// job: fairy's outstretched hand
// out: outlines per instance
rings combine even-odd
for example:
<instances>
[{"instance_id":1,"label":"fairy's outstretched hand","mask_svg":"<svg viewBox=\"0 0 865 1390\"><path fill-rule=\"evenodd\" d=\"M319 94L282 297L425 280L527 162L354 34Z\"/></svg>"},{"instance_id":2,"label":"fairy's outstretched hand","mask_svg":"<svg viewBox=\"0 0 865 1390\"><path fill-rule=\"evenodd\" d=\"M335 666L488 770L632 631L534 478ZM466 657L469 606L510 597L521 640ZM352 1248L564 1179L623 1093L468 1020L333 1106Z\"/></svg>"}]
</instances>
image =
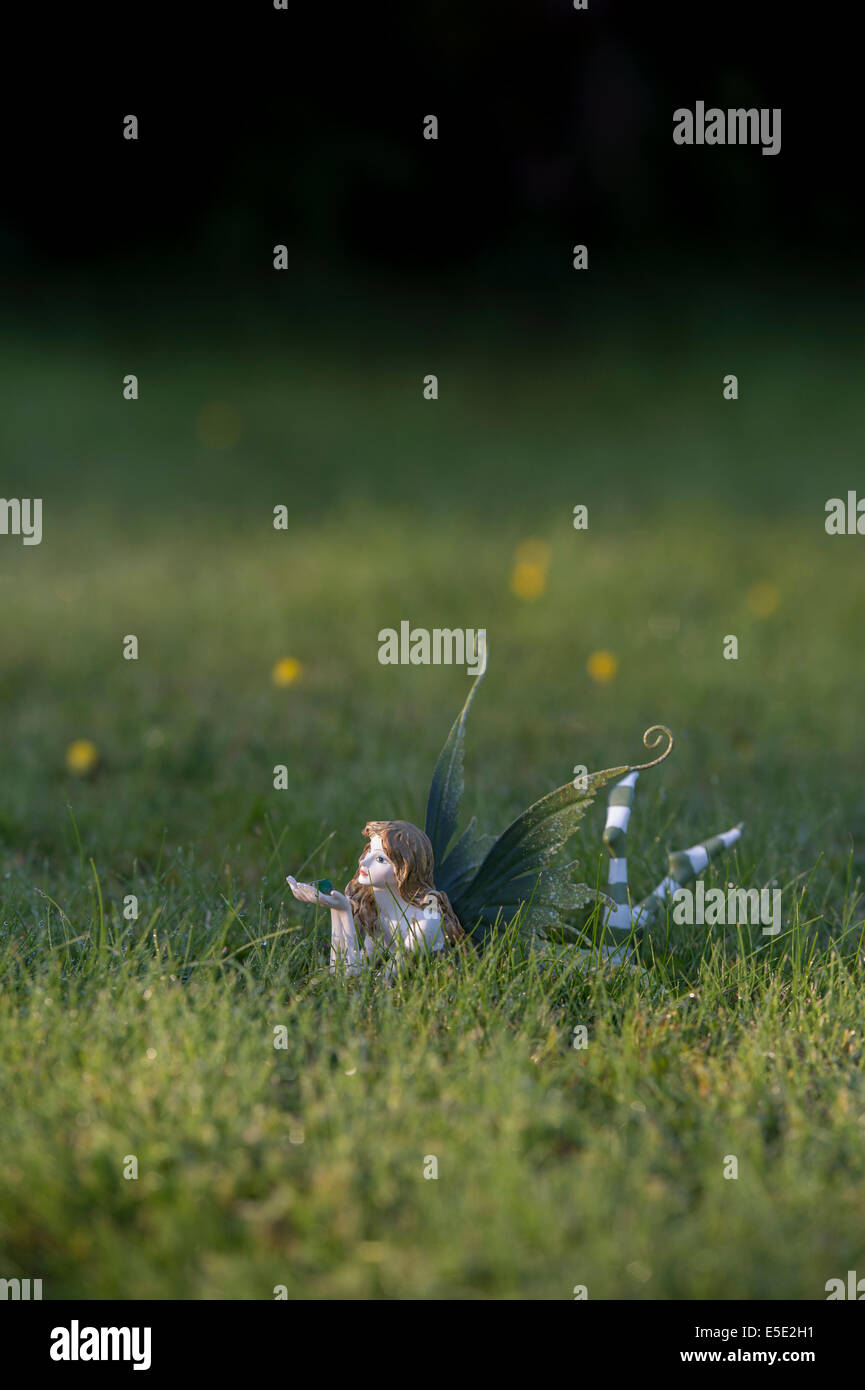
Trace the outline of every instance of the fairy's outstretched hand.
<instances>
[{"instance_id":1,"label":"fairy's outstretched hand","mask_svg":"<svg viewBox=\"0 0 865 1390\"><path fill-rule=\"evenodd\" d=\"M350 906L346 896L335 889L328 893L323 892L314 884L299 883L293 876L289 875L287 881L295 898L304 903L313 904L319 903L332 909L346 911Z\"/></svg>"}]
</instances>

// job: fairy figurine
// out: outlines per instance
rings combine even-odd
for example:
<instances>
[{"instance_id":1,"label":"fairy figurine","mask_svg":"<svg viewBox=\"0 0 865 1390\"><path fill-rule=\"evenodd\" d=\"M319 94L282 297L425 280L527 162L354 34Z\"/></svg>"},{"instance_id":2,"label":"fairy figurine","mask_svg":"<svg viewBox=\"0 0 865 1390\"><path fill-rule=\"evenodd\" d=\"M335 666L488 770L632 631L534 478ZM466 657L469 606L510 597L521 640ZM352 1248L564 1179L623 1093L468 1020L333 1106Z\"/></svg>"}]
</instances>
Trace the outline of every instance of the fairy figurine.
<instances>
[{"instance_id":1,"label":"fairy figurine","mask_svg":"<svg viewBox=\"0 0 865 1390\"><path fill-rule=\"evenodd\" d=\"M387 956L386 971L391 974L400 953L419 951L435 953L467 939L446 893L433 884L434 852L429 835L407 821L369 822L362 832L368 843L344 895L334 890L327 879L315 885L300 884L290 875L287 880L295 897L302 902L320 902L331 908L331 970L335 970L338 957L343 954L347 971L354 973L363 959L368 963Z\"/></svg>"},{"instance_id":2,"label":"fairy figurine","mask_svg":"<svg viewBox=\"0 0 865 1390\"><path fill-rule=\"evenodd\" d=\"M341 961L349 974L376 962L391 976L402 960L472 946L482 949L496 932L517 918L523 934L543 936L562 923L561 913L602 901L601 923L613 933L648 927L671 896L739 838L742 825L686 850L670 855L667 874L648 898L632 907L627 882L626 836L638 773L663 761L673 749L673 736L665 726L653 725L642 737L647 748L656 747L666 735L667 748L649 764L615 767L578 777L534 802L497 837L478 835L475 817L458 836L462 796L465 725L472 701L485 669L477 675L436 763L428 797L424 830L404 820L370 821L364 828L365 848L344 894L334 890L328 879L311 885L286 878L296 900L331 908L331 969ZM610 858L606 893L572 880L573 863L554 864L600 788L618 778L610 793L604 839ZM601 949L613 961L625 959L628 951L615 947Z\"/></svg>"}]
</instances>

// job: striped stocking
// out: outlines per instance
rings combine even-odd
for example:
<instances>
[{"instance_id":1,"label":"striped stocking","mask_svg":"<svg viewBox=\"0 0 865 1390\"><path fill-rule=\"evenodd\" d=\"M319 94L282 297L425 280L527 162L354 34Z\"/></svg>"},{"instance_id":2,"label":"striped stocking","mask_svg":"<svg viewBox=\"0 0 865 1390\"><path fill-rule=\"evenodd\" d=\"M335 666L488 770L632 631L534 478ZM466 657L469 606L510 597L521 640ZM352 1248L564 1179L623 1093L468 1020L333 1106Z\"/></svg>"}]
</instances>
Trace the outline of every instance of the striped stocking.
<instances>
[{"instance_id":1,"label":"striped stocking","mask_svg":"<svg viewBox=\"0 0 865 1390\"><path fill-rule=\"evenodd\" d=\"M626 851L627 833L638 772L631 772L612 787L609 795L606 821L603 838L610 856L608 880L608 896L613 899L616 907L610 908L605 919L605 925L618 929L631 929L632 923L628 884Z\"/></svg>"},{"instance_id":2,"label":"striped stocking","mask_svg":"<svg viewBox=\"0 0 865 1390\"><path fill-rule=\"evenodd\" d=\"M632 771L611 788L603 839L610 856L607 894L615 904L608 911L603 923L611 928L629 930L633 926L646 926L656 918L660 910L679 888L684 886L707 867L712 860L732 847L741 838L742 824L685 850L671 853L668 860L668 873L645 900L632 909L628 890L626 847L627 831L638 773Z\"/></svg>"}]
</instances>

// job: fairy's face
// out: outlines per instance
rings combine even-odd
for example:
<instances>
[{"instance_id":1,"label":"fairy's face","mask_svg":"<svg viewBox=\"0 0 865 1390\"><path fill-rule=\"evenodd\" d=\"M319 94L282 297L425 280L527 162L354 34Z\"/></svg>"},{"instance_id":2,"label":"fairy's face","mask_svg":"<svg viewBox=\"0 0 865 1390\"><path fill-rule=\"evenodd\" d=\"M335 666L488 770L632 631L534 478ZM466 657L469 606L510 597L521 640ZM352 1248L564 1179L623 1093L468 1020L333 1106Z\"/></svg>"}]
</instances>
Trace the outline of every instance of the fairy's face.
<instances>
[{"instance_id":1,"label":"fairy's face","mask_svg":"<svg viewBox=\"0 0 865 1390\"><path fill-rule=\"evenodd\" d=\"M394 867L386 854L380 836L372 836L367 850L359 859L358 877L359 881L374 888L392 887L396 891L397 881Z\"/></svg>"}]
</instances>

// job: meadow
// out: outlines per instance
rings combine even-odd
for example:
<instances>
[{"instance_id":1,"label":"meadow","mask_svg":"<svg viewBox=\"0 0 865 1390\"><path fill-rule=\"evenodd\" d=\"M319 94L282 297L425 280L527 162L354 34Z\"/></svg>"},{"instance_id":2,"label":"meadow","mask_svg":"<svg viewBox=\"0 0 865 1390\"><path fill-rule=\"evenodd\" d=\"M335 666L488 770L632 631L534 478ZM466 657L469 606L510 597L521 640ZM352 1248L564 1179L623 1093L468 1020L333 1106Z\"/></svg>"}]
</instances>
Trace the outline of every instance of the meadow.
<instances>
[{"instance_id":1,"label":"meadow","mask_svg":"<svg viewBox=\"0 0 865 1390\"><path fill-rule=\"evenodd\" d=\"M858 537L826 536L824 502L856 485L862 350L844 313L822 324L800 308L743 318L728 301L709 318L621 317L530 351L513 327L479 342L439 321L402 323L373 354L357 330L334 347L323 328L267 336L240 322L199 342L123 329L0 345L8 396L2 426L4 495L44 497L43 544L0 538L0 739L0 1278L42 1278L45 1298L270 1299L281 1285L289 1298L569 1299L583 1285L591 1298L823 1298L826 1280L865 1267L865 1098L861 747L863 591ZM432 766L470 682L459 669L380 666L377 633L400 624L487 628L490 662L468 723L465 812L491 832L585 763L590 770L645 760L642 730L662 721L677 735L673 755L640 779L628 841L632 891L642 897L665 871L666 854L744 819L744 839L706 882L782 888L783 931L657 925L638 972L589 967L567 946L527 951L514 928L487 954L422 966L392 986L328 975L329 920L288 896L285 874L348 881L370 817L422 819ZM602 793L572 845L580 879L604 877ZM74 741L93 743L92 764L66 765ZM438 369L441 399L423 402L420 379ZM123 402L119 380L138 371L141 400ZM739 372L741 399L722 401L721 378ZM739 660L722 659L725 635L739 635ZM122 659L124 635L138 635L139 660ZM590 509L585 533L571 525L576 503ZM275 766L288 767L288 791L273 789ZM271 525L278 504L289 506L288 530Z\"/></svg>"}]
</instances>

